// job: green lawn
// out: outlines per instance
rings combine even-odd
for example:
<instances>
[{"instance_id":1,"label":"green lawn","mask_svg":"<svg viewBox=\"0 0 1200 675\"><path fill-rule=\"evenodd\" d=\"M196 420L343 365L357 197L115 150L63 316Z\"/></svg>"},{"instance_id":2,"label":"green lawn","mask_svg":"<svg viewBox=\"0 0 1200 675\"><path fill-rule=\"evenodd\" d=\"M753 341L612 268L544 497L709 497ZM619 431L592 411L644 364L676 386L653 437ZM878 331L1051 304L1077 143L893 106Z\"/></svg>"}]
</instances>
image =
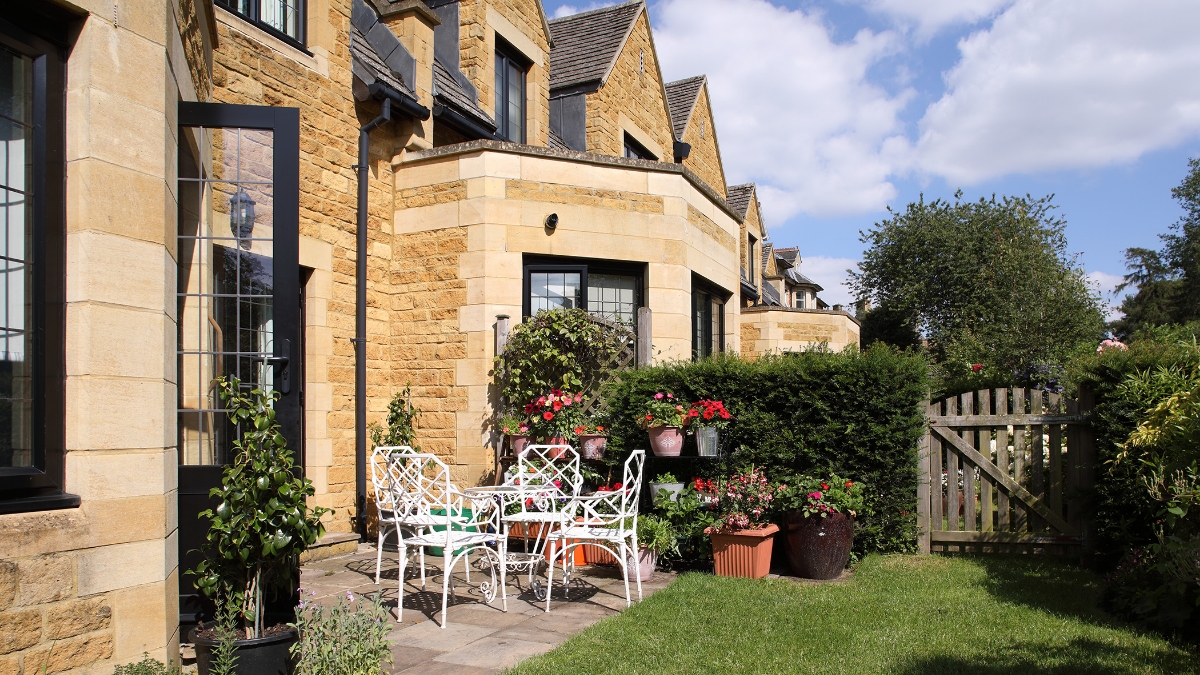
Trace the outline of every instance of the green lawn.
<instances>
[{"instance_id":1,"label":"green lawn","mask_svg":"<svg viewBox=\"0 0 1200 675\"><path fill-rule=\"evenodd\" d=\"M510 671L511 675L621 673L891 673L914 674L941 673L1086 673L1090 674L1193 673L1200 669L1196 652L1140 632L1105 615L1095 606L1100 584L1094 575L1060 563L1029 558L868 556L851 579L841 584L805 585L786 580L736 580L701 574L683 574L668 588L623 613L592 626L546 655L530 659Z\"/></svg>"}]
</instances>

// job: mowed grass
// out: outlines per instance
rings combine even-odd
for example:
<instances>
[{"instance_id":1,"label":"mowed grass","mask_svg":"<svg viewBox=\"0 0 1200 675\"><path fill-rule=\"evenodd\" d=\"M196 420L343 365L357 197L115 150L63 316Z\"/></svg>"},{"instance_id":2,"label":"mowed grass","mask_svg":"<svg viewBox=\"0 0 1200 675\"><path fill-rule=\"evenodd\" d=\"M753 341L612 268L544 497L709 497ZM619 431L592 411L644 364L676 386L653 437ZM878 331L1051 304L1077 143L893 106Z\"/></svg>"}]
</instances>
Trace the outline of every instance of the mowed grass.
<instances>
[{"instance_id":1,"label":"mowed grass","mask_svg":"<svg viewBox=\"0 0 1200 675\"><path fill-rule=\"evenodd\" d=\"M619 615L595 624L545 655L527 660L508 672L512 675L628 673L890 673L913 674L954 673L1042 673L1133 674L1198 672L1197 652L1125 625L1098 610L1099 580L1095 575L1063 563L1032 558L869 556L850 579L838 584L810 585L787 580L739 580L694 573L681 575L671 586Z\"/></svg>"}]
</instances>

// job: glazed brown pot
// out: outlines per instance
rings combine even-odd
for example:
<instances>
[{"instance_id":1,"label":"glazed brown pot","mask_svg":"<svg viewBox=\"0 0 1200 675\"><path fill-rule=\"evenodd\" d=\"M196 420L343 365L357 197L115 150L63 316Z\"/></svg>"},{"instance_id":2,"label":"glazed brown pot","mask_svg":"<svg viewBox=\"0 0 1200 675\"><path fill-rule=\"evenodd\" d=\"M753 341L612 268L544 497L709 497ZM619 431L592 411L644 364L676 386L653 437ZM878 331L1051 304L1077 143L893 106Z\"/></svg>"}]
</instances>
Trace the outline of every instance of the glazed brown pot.
<instances>
[{"instance_id":1,"label":"glazed brown pot","mask_svg":"<svg viewBox=\"0 0 1200 675\"><path fill-rule=\"evenodd\" d=\"M528 443L530 438L528 434L511 434L508 436L510 449L513 456L519 457L523 454L525 447Z\"/></svg>"},{"instance_id":2,"label":"glazed brown pot","mask_svg":"<svg viewBox=\"0 0 1200 675\"><path fill-rule=\"evenodd\" d=\"M710 534L714 559L714 571L717 576L748 578L763 578L769 573L773 546L773 535L779 531L778 526L771 524L763 528L742 530L735 532Z\"/></svg>"},{"instance_id":3,"label":"glazed brown pot","mask_svg":"<svg viewBox=\"0 0 1200 675\"><path fill-rule=\"evenodd\" d=\"M607 437L602 435L590 434L579 434L580 455L583 459L594 460L603 459L607 441Z\"/></svg>"},{"instance_id":4,"label":"glazed brown pot","mask_svg":"<svg viewBox=\"0 0 1200 675\"><path fill-rule=\"evenodd\" d=\"M806 518L801 510L793 510L784 517L787 543L786 551L790 567L795 575L805 578L824 580L837 578L845 568L848 563L853 541L853 519L842 513L830 515L825 518L815 515Z\"/></svg>"},{"instance_id":5,"label":"glazed brown pot","mask_svg":"<svg viewBox=\"0 0 1200 675\"><path fill-rule=\"evenodd\" d=\"M648 432L651 445L655 456L664 457L679 457L683 446L683 434L680 427L668 426L649 427Z\"/></svg>"}]
</instances>

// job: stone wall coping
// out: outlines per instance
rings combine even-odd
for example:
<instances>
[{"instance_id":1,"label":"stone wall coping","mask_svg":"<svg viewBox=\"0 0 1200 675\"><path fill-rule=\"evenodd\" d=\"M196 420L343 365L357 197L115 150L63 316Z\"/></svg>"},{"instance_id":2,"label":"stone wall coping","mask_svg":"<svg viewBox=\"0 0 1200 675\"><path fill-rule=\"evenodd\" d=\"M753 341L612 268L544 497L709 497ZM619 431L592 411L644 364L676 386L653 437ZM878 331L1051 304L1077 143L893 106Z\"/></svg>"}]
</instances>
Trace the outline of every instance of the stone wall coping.
<instances>
[{"instance_id":1,"label":"stone wall coping","mask_svg":"<svg viewBox=\"0 0 1200 675\"><path fill-rule=\"evenodd\" d=\"M680 164L612 156L593 153L490 140L476 140L467 142L407 153L401 159L401 164L409 164L455 156L489 151L615 167L647 170L662 173L674 173L683 177L737 223L742 224L745 219L736 213L718 193L689 169Z\"/></svg>"},{"instance_id":2,"label":"stone wall coping","mask_svg":"<svg viewBox=\"0 0 1200 675\"><path fill-rule=\"evenodd\" d=\"M419 16L431 25L436 26L441 24L441 19L425 3L420 0L370 0L382 19L387 19L410 12Z\"/></svg>"},{"instance_id":3,"label":"stone wall coping","mask_svg":"<svg viewBox=\"0 0 1200 675\"><path fill-rule=\"evenodd\" d=\"M827 310L807 308L779 307L771 306L753 306L739 308L741 315L752 314L765 314L773 312L779 312L805 314L840 315L849 319L857 325L861 325L861 322L855 316L844 310Z\"/></svg>"}]
</instances>

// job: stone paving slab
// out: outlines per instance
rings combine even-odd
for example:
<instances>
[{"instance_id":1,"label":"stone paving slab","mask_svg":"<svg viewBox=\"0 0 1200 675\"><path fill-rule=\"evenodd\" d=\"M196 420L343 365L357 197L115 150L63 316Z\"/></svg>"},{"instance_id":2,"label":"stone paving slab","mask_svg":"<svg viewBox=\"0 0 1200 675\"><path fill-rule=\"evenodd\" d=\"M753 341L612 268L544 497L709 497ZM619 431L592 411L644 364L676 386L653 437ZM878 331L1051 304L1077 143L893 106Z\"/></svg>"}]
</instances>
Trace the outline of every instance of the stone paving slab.
<instances>
[{"instance_id":1,"label":"stone paving slab","mask_svg":"<svg viewBox=\"0 0 1200 675\"><path fill-rule=\"evenodd\" d=\"M499 596L489 606L479 592L479 582L490 579L490 574L472 569L471 584L467 583L460 564L453 577L458 596L449 602L447 627L441 628L442 557L426 556L426 587L423 592L416 568L410 565L406 574L403 622L397 622L390 636L394 661L391 673L431 675L491 675L551 649L601 619L615 615L625 608L624 588L618 567L581 567L576 570L567 601L562 598L560 569L555 572L555 590L549 614L527 587L527 576L507 577L508 613L502 611ZM304 564L301 569L301 586L310 599L331 604L348 592L356 595L382 593L385 605L395 614L398 592L396 552L385 550L380 585L374 583L376 550L373 543L361 544L356 552ZM670 584L675 575L656 571L650 582L643 582L643 599ZM633 602L637 601L636 584L629 584Z\"/></svg>"}]
</instances>

